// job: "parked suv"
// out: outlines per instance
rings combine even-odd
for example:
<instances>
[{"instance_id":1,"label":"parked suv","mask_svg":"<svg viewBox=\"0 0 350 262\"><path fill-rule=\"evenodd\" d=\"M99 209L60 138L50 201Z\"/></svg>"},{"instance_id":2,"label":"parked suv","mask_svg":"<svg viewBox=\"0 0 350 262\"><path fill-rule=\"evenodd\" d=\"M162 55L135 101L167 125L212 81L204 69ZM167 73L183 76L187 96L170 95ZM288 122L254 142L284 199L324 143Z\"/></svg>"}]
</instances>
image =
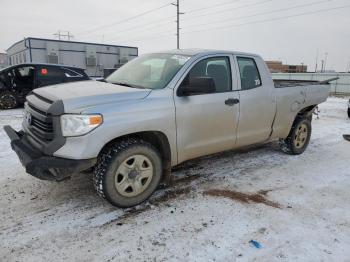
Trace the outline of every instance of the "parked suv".
<instances>
[{"instance_id":1,"label":"parked suv","mask_svg":"<svg viewBox=\"0 0 350 262\"><path fill-rule=\"evenodd\" d=\"M0 70L0 109L11 109L23 104L26 96L30 91L36 88L41 87L68 82L88 80L89 78L84 71L85 70L80 68L67 66L48 64L21 64L13 66Z\"/></svg>"}]
</instances>

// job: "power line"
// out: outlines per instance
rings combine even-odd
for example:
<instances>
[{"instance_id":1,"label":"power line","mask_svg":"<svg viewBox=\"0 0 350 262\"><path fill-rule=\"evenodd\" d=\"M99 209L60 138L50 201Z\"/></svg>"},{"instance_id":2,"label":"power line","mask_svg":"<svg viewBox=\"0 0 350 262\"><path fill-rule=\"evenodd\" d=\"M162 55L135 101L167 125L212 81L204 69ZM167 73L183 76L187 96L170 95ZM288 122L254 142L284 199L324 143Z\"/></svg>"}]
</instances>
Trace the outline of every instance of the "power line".
<instances>
[{"instance_id":1,"label":"power line","mask_svg":"<svg viewBox=\"0 0 350 262\"><path fill-rule=\"evenodd\" d=\"M178 0L176 0L176 3L170 3L175 6L176 6L176 18L177 16L175 23L176 21L177 26L176 35L175 33L177 39L177 43L176 45L178 50L180 47L180 15L182 15L185 13L181 12L180 11L180 1ZM163 23L160 27L162 27L170 22ZM155 26L151 26L148 30L154 28ZM158 26L157 24L156 27L157 28L159 28L159 24ZM166 33L170 30L168 30L164 33ZM122 40L118 40L122 42L124 41ZM128 41L132 41L134 40L130 40ZM144 27L143 30L145 30ZM161 19L164 20L166 19ZM147 28L145 29L147 30Z\"/></svg>"},{"instance_id":2,"label":"power line","mask_svg":"<svg viewBox=\"0 0 350 262\"><path fill-rule=\"evenodd\" d=\"M149 36L145 35L143 35L147 37L138 38L134 38L130 39L119 40L120 43L126 43L138 41L142 40L155 39L167 37L172 37L175 35L173 34L167 34L165 33L169 33L170 30L166 30L168 31L160 32L156 33Z\"/></svg>"},{"instance_id":3,"label":"power line","mask_svg":"<svg viewBox=\"0 0 350 262\"><path fill-rule=\"evenodd\" d=\"M175 22L173 21L167 21L169 22L165 22L160 25L157 24L155 25L150 24L150 26L142 27L139 26L130 28L120 31L119 30L116 32L118 35L118 37L117 38L114 33L114 36L115 37L111 37L106 39L107 41L116 40L120 38L120 36L119 34L125 32L135 31L136 30L136 34L139 30L143 31L147 30L148 31L153 29L157 29L162 28L166 26L170 26L167 24L172 24Z\"/></svg>"},{"instance_id":4,"label":"power line","mask_svg":"<svg viewBox=\"0 0 350 262\"><path fill-rule=\"evenodd\" d=\"M226 28L235 27L246 25L262 23L279 20L282 20L295 17L304 16L306 15L319 13L331 11L340 9L350 7L350 5L343 5L345 6L341 6L332 8L323 9L315 11L301 13L287 16L282 17L278 17L270 19L260 20L249 22L239 24L235 24L223 26L215 27L206 29L190 31L184 32L184 34L199 32L205 31L209 31L218 29L222 29Z\"/></svg>"},{"instance_id":5,"label":"power line","mask_svg":"<svg viewBox=\"0 0 350 262\"><path fill-rule=\"evenodd\" d=\"M243 0L238 0L232 1L233 0L226 2L209 6L204 7L202 8L194 9L187 11L186 10L186 14L204 10L207 9L230 4L233 4ZM173 18L173 16L155 20L150 22L145 25L146 26L163 21ZM130 30L137 29L144 29L139 27L141 26L139 25L121 30L123 31L118 30L118 34L122 32L129 32ZM242 6L234 8L234 9L238 9L246 7L253 5L260 4L259 2L258 3L254 3L247 5ZM261 4L267 2L272 1L274 0L264 0ZM160 26L157 23L157 25L150 27L152 28L156 28ZM171 23L174 21L169 21L167 22L162 24L162 26L165 24ZM147 28L146 28L147 30L151 28ZM329 1L333 1L331 0L326 0ZM201 16L203 15L198 15ZM197 17L199 16L194 16ZM112 38L115 39L117 38Z\"/></svg>"},{"instance_id":6,"label":"power line","mask_svg":"<svg viewBox=\"0 0 350 262\"><path fill-rule=\"evenodd\" d=\"M98 30L104 27L111 27L113 26L138 17L147 13L158 10L169 5L171 5L171 3L154 9L149 10L134 17L133 17L117 22L103 26L98 27L93 29L80 32L77 34L83 34ZM185 13L190 13L199 11L220 6L231 4L233 4L243 0L238 0L234 1L230 1L226 2L209 6L197 9L190 10ZM167 20L173 18L173 16L170 16L165 18L154 20L146 24L149 25ZM119 29L118 33L124 32L127 32L134 29L143 29L139 27L141 26L137 25L132 27L126 28L120 31ZM264 2L273 1L271 0L265 0ZM172 21L169 21L165 23L172 23ZM246 7L244 6L240 7L237 9L241 8ZM155 27L155 29L158 25L154 26L151 28ZM248 6L252 5L251 4L249 5L245 5ZM253 3L253 5L255 4L257 3Z\"/></svg>"},{"instance_id":7,"label":"power line","mask_svg":"<svg viewBox=\"0 0 350 262\"><path fill-rule=\"evenodd\" d=\"M150 31L148 30L163 28L164 26L166 27L170 26L168 24L172 23L173 25L174 21L170 21L165 23L164 23L161 25L160 26L158 25L146 28L139 28L143 30L143 31L145 30ZM109 41L114 40L120 40L120 38L121 37L112 37L114 38L110 38L106 39ZM171 30L170 28L165 32L169 32ZM122 40L120 41L126 41L124 40L123 39L123 38L121 38ZM155 31L154 33L156 33ZM119 34L119 31L118 32Z\"/></svg>"},{"instance_id":8,"label":"power line","mask_svg":"<svg viewBox=\"0 0 350 262\"><path fill-rule=\"evenodd\" d=\"M261 5L275 0L262 0L264 1L259 1L257 2L244 5L239 6L237 7L229 8L222 10L220 10L213 12L206 13L193 16L190 17L185 20L185 21L192 20L195 18L204 16L211 15L219 13L228 12L226 11L236 10L252 6Z\"/></svg>"},{"instance_id":9,"label":"power line","mask_svg":"<svg viewBox=\"0 0 350 262\"><path fill-rule=\"evenodd\" d=\"M122 20L101 26L93 28L93 29L86 30L78 33L79 35L86 34L90 33L91 32L106 28L121 24L126 22L137 18L145 15L156 11L171 5L169 2L168 4L162 5L156 8L151 9L136 15Z\"/></svg>"},{"instance_id":10,"label":"power line","mask_svg":"<svg viewBox=\"0 0 350 262\"><path fill-rule=\"evenodd\" d=\"M231 1L220 3L213 5L200 8L196 9L191 9L193 10L186 11L186 13L191 13L200 11L213 8L220 6L228 5L233 4L237 2L241 1L243 0L237 0L233 1L231 0Z\"/></svg>"},{"instance_id":11,"label":"power line","mask_svg":"<svg viewBox=\"0 0 350 262\"><path fill-rule=\"evenodd\" d=\"M350 7L350 5L342 5L344 6L340 6L332 8L322 9L314 11L300 13L287 16L279 17L268 19L260 20L249 22L237 24L228 25L205 29L184 32L184 34L208 31L219 29L222 29L234 27L238 27L246 25L263 23L292 18L302 16L314 14L327 12L335 10L337 10ZM158 33L145 38L136 38L129 40L123 40L123 42L129 41L132 42L141 40L154 39L155 39L173 36L170 34L160 35L163 33L168 33L169 31L168 29L167 31Z\"/></svg>"},{"instance_id":12,"label":"power line","mask_svg":"<svg viewBox=\"0 0 350 262\"><path fill-rule=\"evenodd\" d=\"M228 19L220 20L214 20L213 22L199 23L201 24L192 24L188 26L185 27L188 28L199 26L204 26L208 25L208 23L212 24L215 23L222 23L228 21L240 20L241 19L254 17L263 15L270 14L278 12L288 11L294 9L321 4L332 1L337 1L335 0L325 0L321 1L318 1L306 4L303 4L290 7L286 8L283 8L265 12L252 14L253 15L240 16Z\"/></svg>"},{"instance_id":13,"label":"power line","mask_svg":"<svg viewBox=\"0 0 350 262\"><path fill-rule=\"evenodd\" d=\"M168 17L160 19L154 20L146 24L141 24L131 27L125 28L122 30L118 30L117 34L118 33L129 32L135 30L148 30L153 28L157 28L161 26L161 27L165 24L169 24L175 22L173 21L169 21L165 22L160 25L159 26L159 22L165 21L170 19L174 17L175 16L170 16L172 17ZM144 26L147 28L142 28L142 26ZM152 25L155 24L157 25ZM149 27L150 26L152 27Z\"/></svg>"},{"instance_id":14,"label":"power line","mask_svg":"<svg viewBox=\"0 0 350 262\"><path fill-rule=\"evenodd\" d=\"M113 23L108 25L102 26L89 30L82 32L78 33L81 34L88 33L99 30L99 29L107 27L111 27L113 26L130 20L149 13L160 9L170 5L172 4L168 4L149 10L145 12L118 22ZM122 31L118 30L118 34L124 32L128 32L132 30L147 30L155 28L157 28L160 26L157 24L153 26L145 28L140 28L140 25L135 26L127 28L124 28ZM194 9L187 12L195 12L203 10L216 7L235 3L240 1L242 0L237 0L235 1L231 1L213 5L197 9ZM239 9L251 6L253 5L262 4L266 2L272 1L274 0L265 0L261 2L252 3L247 5L241 6L234 8L233 9ZM172 16L164 18L155 20L147 24L146 26L163 21L167 20L172 18L174 16ZM169 21L162 24L161 26L162 28L164 24L172 23L172 21ZM107 38L107 40L113 40L118 38ZM192 16L191 18L202 16L203 15L198 15L200 16ZM225 10L220 10L219 12L223 11L227 11ZM232 10L232 8L231 9L228 10ZM182 14L184 13L179 13Z\"/></svg>"},{"instance_id":15,"label":"power line","mask_svg":"<svg viewBox=\"0 0 350 262\"><path fill-rule=\"evenodd\" d=\"M118 33L128 32L132 30L147 30L155 28L157 28L160 26L156 23L168 20L172 18L173 18L173 16L169 16L161 19L154 20L150 22L149 22L145 25L143 24L125 28L121 30L118 30ZM209 6L204 7L202 8L190 10L185 13L190 13L200 11L207 9L230 4L233 4L243 0L238 0L232 1L233 0L226 2ZM164 24L169 24L174 22L172 21L168 21L164 23L163 22L161 26L162 28ZM113 40L118 38L108 38L104 40ZM153 25L151 24L157 24L154 26L148 27L149 25ZM145 26L148 28L140 28L140 26ZM273 0L269 0L267 1L271 1Z\"/></svg>"},{"instance_id":16,"label":"power line","mask_svg":"<svg viewBox=\"0 0 350 262\"><path fill-rule=\"evenodd\" d=\"M236 2L242 1L243 0L239 0L233 1L232 0L227 2L226 2L209 6L197 9L190 10L185 13L190 13L200 11L206 9L229 4L232 4ZM155 20L148 23L144 26L152 25L152 24L167 20L173 18L173 16L172 16L164 18ZM137 29L142 29L144 28L140 28L140 25L137 25L120 31L121 30L118 30L118 34L122 32L129 32L130 30ZM157 25L151 27L147 27L146 30L159 27L158 23ZM174 21L170 21L163 23L162 26L165 24L171 23ZM115 39L117 38L112 38Z\"/></svg>"}]
</instances>

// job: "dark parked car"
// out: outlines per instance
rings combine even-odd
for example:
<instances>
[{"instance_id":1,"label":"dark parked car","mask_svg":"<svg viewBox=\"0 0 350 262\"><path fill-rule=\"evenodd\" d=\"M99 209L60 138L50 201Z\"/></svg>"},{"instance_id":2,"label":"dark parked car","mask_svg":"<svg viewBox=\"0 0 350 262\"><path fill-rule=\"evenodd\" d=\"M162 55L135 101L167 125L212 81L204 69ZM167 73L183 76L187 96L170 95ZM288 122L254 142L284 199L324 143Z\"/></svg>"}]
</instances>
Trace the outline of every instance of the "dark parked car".
<instances>
[{"instance_id":1,"label":"dark parked car","mask_svg":"<svg viewBox=\"0 0 350 262\"><path fill-rule=\"evenodd\" d=\"M26 95L34 89L40 87L62 83L75 81L88 80L89 78L83 69L75 67L49 64L31 64L21 64L5 68L0 71L0 109L11 109L23 104L25 100Z\"/></svg>"}]
</instances>

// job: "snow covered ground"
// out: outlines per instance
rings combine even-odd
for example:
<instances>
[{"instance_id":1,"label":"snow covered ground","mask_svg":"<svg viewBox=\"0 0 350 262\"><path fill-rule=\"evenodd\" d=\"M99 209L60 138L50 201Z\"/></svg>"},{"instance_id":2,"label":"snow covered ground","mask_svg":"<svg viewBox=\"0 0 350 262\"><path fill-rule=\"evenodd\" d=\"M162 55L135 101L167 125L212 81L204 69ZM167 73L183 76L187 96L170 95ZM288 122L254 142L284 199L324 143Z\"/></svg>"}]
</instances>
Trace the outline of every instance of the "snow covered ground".
<instances>
[{"instance_id":1,"label":"snow covered ground","mask_svg":"<svg viewBox=\"0 0 350 262\"><path fill-rule=\"evenodd\" d=\"M342 133L350 133L350 121L346 116L347 99L330 97L328 101L320 106L320 120L313 120L313 133L311 142L306 152L299 156L286 155L279 150L277 142L246 150L223 153L186 163L174 170L176 181L171 188L159 190L148 202L136 208L124 210L113 207L95 194L91 181L91 174L81 174L68 181L60 183L41 181L26 174L10 146L2 126L8 124L20 129L22 110L0 111L0 157L1 161L0 182L0 261L234 261L350 261L350 142L343 140ZM257 241L263 246L259 249L249 243L250 239Z\"/></svg>"}]
</instances>

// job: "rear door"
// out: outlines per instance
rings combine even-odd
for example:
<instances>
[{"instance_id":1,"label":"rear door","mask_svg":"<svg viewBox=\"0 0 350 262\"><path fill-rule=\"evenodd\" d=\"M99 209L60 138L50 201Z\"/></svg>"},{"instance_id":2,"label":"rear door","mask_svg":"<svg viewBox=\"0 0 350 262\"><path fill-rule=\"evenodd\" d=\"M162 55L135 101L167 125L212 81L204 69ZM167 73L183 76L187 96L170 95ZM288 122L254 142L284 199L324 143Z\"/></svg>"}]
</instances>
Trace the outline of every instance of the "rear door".
<instances>
[{"instance_id":1,"label":"rear door","mask_svg":"<svg viewBox=\"0 0 350 262\"><path fill-rule=\"evenodd\" d=\"M239 107L239 93L235 90L237 86L236 81L232 79L232 57L228 55L221 56L213 56L201 59L194 64L187 72L184 76L178 89L186 82L189 77L210 77L214 80L216 93L185 96L178 96L176 91L174 97L176 109L177 141L178 155L178 161L180 162L197 157L230 149L234 147L236 140L236 129L238 121Z\"/></svg>"},{"instance_id":2,"label":"rear door","mask_svg":"<svg viewBox=\"0 0 350 262\"><path fill-rule=\"evenodd\" d=\"M274 94L274 88L273 83L266 70L266 67L261 59L257 57L243 56L236 56L235 58L239 71L238 77L240 81L240 116L237 134L237 146L242 146L262 142L268 139L271 133L273 120L275 115L276 105Z\"/></svg>"},{"instance_id":3,"label":"rear door","mask_svg":"<svg viewBox=\"0 0 350 262\"><path fill-rule=\"evenodd\" d=\"M36 76L36 87L41 87L51 85L59 84L64 82L64 78L62 70L60 67L41 65L37 67Z\"/></svg>"}]
</instances>

